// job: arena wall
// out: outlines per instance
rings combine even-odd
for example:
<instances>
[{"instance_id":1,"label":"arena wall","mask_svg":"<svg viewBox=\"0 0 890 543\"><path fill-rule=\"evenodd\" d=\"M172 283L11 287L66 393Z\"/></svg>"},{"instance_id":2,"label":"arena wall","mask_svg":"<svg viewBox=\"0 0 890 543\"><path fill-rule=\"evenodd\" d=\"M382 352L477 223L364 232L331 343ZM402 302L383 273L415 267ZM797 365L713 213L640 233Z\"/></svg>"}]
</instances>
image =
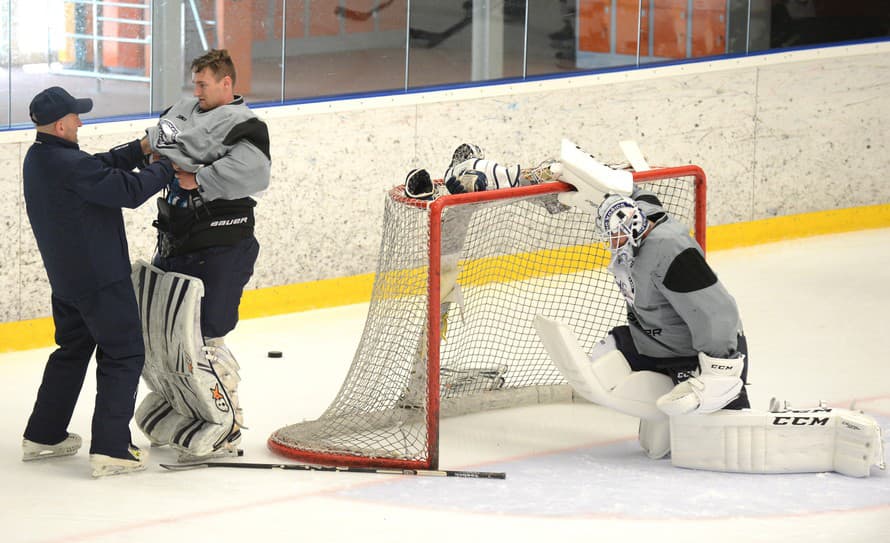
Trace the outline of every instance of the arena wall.
<instances>
[{"instance_id":1,"label":"arena wall","mask_svg":"<svg viewBox=\"0 0 890 543\"><path fill-rule=\"evenodd\" d=\"M257 209L257 234L263 248L244 304L255 303L253 314L269 314L269 303L283 312L307 308L304 296L317 298L308 307L358 302L367 290L376 263L385 190L401 182L410 168L425 167L437 178L444 172L454 146L467 141L479 144L495 161L531 165L557 154L560 140L566 136L605 161L621 161L619 140L636 139L653 165L698 164L708 175L708 220L711 227L745 224L770 225L769 221L821 213L821 230L890 226L890 184L886 180L890 162L890 41L572 77L345 100L256 108L258 115L270 125L274 178ZM0 134L0 211L0 250L5 256L0 262L0 352L12 346L10 326L25 321L48 322L50 290L24 209L20 165L35 133L31 129ZM89 124L80 129L81 148L95 153L141 135L154 119L146 117L121 122ZM154 247L153 201L125 214L132 259L150 259ZM733 246L732 236L725 236L719 244ZM804 224L800 235L816 230ZM768 238L769 227L756 230Z\"/></svg>"}]
</instances>

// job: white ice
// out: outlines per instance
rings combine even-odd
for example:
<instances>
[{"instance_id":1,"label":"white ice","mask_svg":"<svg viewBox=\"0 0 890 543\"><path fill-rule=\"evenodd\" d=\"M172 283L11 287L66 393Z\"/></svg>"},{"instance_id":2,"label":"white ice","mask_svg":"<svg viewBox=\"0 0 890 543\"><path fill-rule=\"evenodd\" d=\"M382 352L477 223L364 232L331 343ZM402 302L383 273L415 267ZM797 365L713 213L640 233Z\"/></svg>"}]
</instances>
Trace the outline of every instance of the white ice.
<instances>
[{"instance_id":1,"label":"white ice","mask_svg":"<svg viewBox=\"0 0 890 543\"><path fill-rule=\"evenodd\" d=\"M395 542L555 541L689 542L890 542L890 474L873 469L870 479L853 479L836 474L762 475L728 474L676 469L668 461L649 461L636 445L636 420L592 405L554 405L512 409L445 420L441 433L441 468L506 471L504 481L269 470L209 469L175 473L162 470L157 463L176 461L172 451L151 448L150 467L143 473L97 480L89 478L88 441L75 457L21 463L20 439L50 348L0 355L0 436L0 542L304 541ZM852 403L880 420L887 436L890 428L890 228L798 240L710 254L709 259L740 305L750 346L750 396L755 407L765 408L773 395L802 407L821 401L846 408ZM241 400L246 409L245 462L287 462L266 449L266 439L276 428L318 415L336 395L363 330L366 304L241 322L228 341L242 364ZM95 383L90 373L69 429L88 439ZM147 447L147 440L133 427L136 444ZM269 350L284 351L281 359L266 358Z\"/></svg>"}]
</instances>

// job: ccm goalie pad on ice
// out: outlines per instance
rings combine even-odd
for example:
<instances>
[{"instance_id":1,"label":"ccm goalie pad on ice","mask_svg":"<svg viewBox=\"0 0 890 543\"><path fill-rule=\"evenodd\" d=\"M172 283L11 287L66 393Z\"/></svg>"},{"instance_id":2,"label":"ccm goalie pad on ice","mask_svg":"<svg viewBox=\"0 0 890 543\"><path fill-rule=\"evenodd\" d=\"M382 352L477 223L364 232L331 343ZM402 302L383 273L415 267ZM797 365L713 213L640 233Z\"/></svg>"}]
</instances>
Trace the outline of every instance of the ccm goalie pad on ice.
<instances>
[{"instance_id":1,"label":"ccm goalie pad on ice","mask_svg":"<svg viewBox=\"0 0 890 543\"><path fill-rule=\"evenodd\" d=\"M852 477L868 477L871 466L885 467L880 426L874 419L860 412L837 408L821 407L806 409L780 408L777 402L773 401L769 411L749 410L725 410L706 415L684 415L670 417L672 458L673 466L718 471L756 473L800 473L834 471Z\"/></svg>"},{"instance_id":2,"label":"ccm goalie pad on ice","mask_svg":"<svg viewBox=\"0 0 890 543\"><path fill-rule=\"evenodd\" d=\"M140 309L146 353L143 377L152 391L136 410L135 421L155 446L169 444L182 453L196 457L208 455L232 442L231 436L239 437L236 427L237 401L231 394L239 381L237 364L211 355L216 351L214 347L205 347L200 327L200 302L203 295L203 284L199 279L181 274L163 271L139 260L133 267L133 281Z\"/></svg>"}]
</instances>

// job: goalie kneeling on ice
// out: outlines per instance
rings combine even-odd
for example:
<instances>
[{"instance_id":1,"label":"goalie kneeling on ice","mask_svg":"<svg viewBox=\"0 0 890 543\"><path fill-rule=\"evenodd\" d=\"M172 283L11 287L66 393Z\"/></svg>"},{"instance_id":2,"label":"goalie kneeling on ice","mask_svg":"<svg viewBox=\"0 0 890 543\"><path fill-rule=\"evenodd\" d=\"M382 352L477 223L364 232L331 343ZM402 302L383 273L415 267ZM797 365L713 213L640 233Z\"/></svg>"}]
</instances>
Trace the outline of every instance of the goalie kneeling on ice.
<instances>
[{"instance_id":1,"label":"goalie kneeling on ice","mask_svg":"<svg viewBox=\"0 0 890 543\"><path fill-rule=\"evenodd\" d=\"M731 411L725 410L706 415L684 415L671 417L670 422L672 464L678 467L718 471L754 473L803 473L833 471L853 477L868 477L872 466L885 469L880 425L874 419L860 412L837 408L819 407L808 409L797 409L774 411L747 410Z\"/></svg>"}]
</instances>

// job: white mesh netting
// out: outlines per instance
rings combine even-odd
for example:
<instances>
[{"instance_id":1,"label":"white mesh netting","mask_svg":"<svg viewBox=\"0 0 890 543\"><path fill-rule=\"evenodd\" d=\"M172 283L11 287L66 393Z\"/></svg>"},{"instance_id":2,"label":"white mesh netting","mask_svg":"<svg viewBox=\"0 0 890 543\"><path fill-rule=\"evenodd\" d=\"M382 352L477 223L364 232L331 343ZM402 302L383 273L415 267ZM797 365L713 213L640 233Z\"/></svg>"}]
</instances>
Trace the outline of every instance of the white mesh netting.
<instances>
[{"instance_id":1,"label":"white mesh netting","mask_svg":"<svg viewBox=\"0 0 890 543\"><path fill-rule=\"evenodd\" d=\"M545 351L531 323L536 314L563 321L573 329L586 350L625 319L623 302L607 271L608 254L595 237L593 216L558 204L555 194L568 188L559 182L526 188L553 192L524 197L522 188L490 191L499 193L494 201L447 205L452 196L442 197L441 247L430 247L430 212L426 204L404 198L399 187L390 192L386 200L379 260L367 320L354 360L338 395L319 419L286 426L273 433L268 444L276 452L310 462L329 464L435 468L438 461L438 417L522 404L572 400L572 394ZM669 178L646 181L643 185L657 194L670 214L693 228L696 212L703 213L703 202L697 201L695 176L681 168L646 173L648 179L670 174ZM430 250L439 250L442 292L448 293L455 270L462 302L442 303L448 309L442 341L428 340L429 295ZM435 366L435 347L439 346L439 399L427 401L429 366Z\"/></svg>"}]
</instances>

